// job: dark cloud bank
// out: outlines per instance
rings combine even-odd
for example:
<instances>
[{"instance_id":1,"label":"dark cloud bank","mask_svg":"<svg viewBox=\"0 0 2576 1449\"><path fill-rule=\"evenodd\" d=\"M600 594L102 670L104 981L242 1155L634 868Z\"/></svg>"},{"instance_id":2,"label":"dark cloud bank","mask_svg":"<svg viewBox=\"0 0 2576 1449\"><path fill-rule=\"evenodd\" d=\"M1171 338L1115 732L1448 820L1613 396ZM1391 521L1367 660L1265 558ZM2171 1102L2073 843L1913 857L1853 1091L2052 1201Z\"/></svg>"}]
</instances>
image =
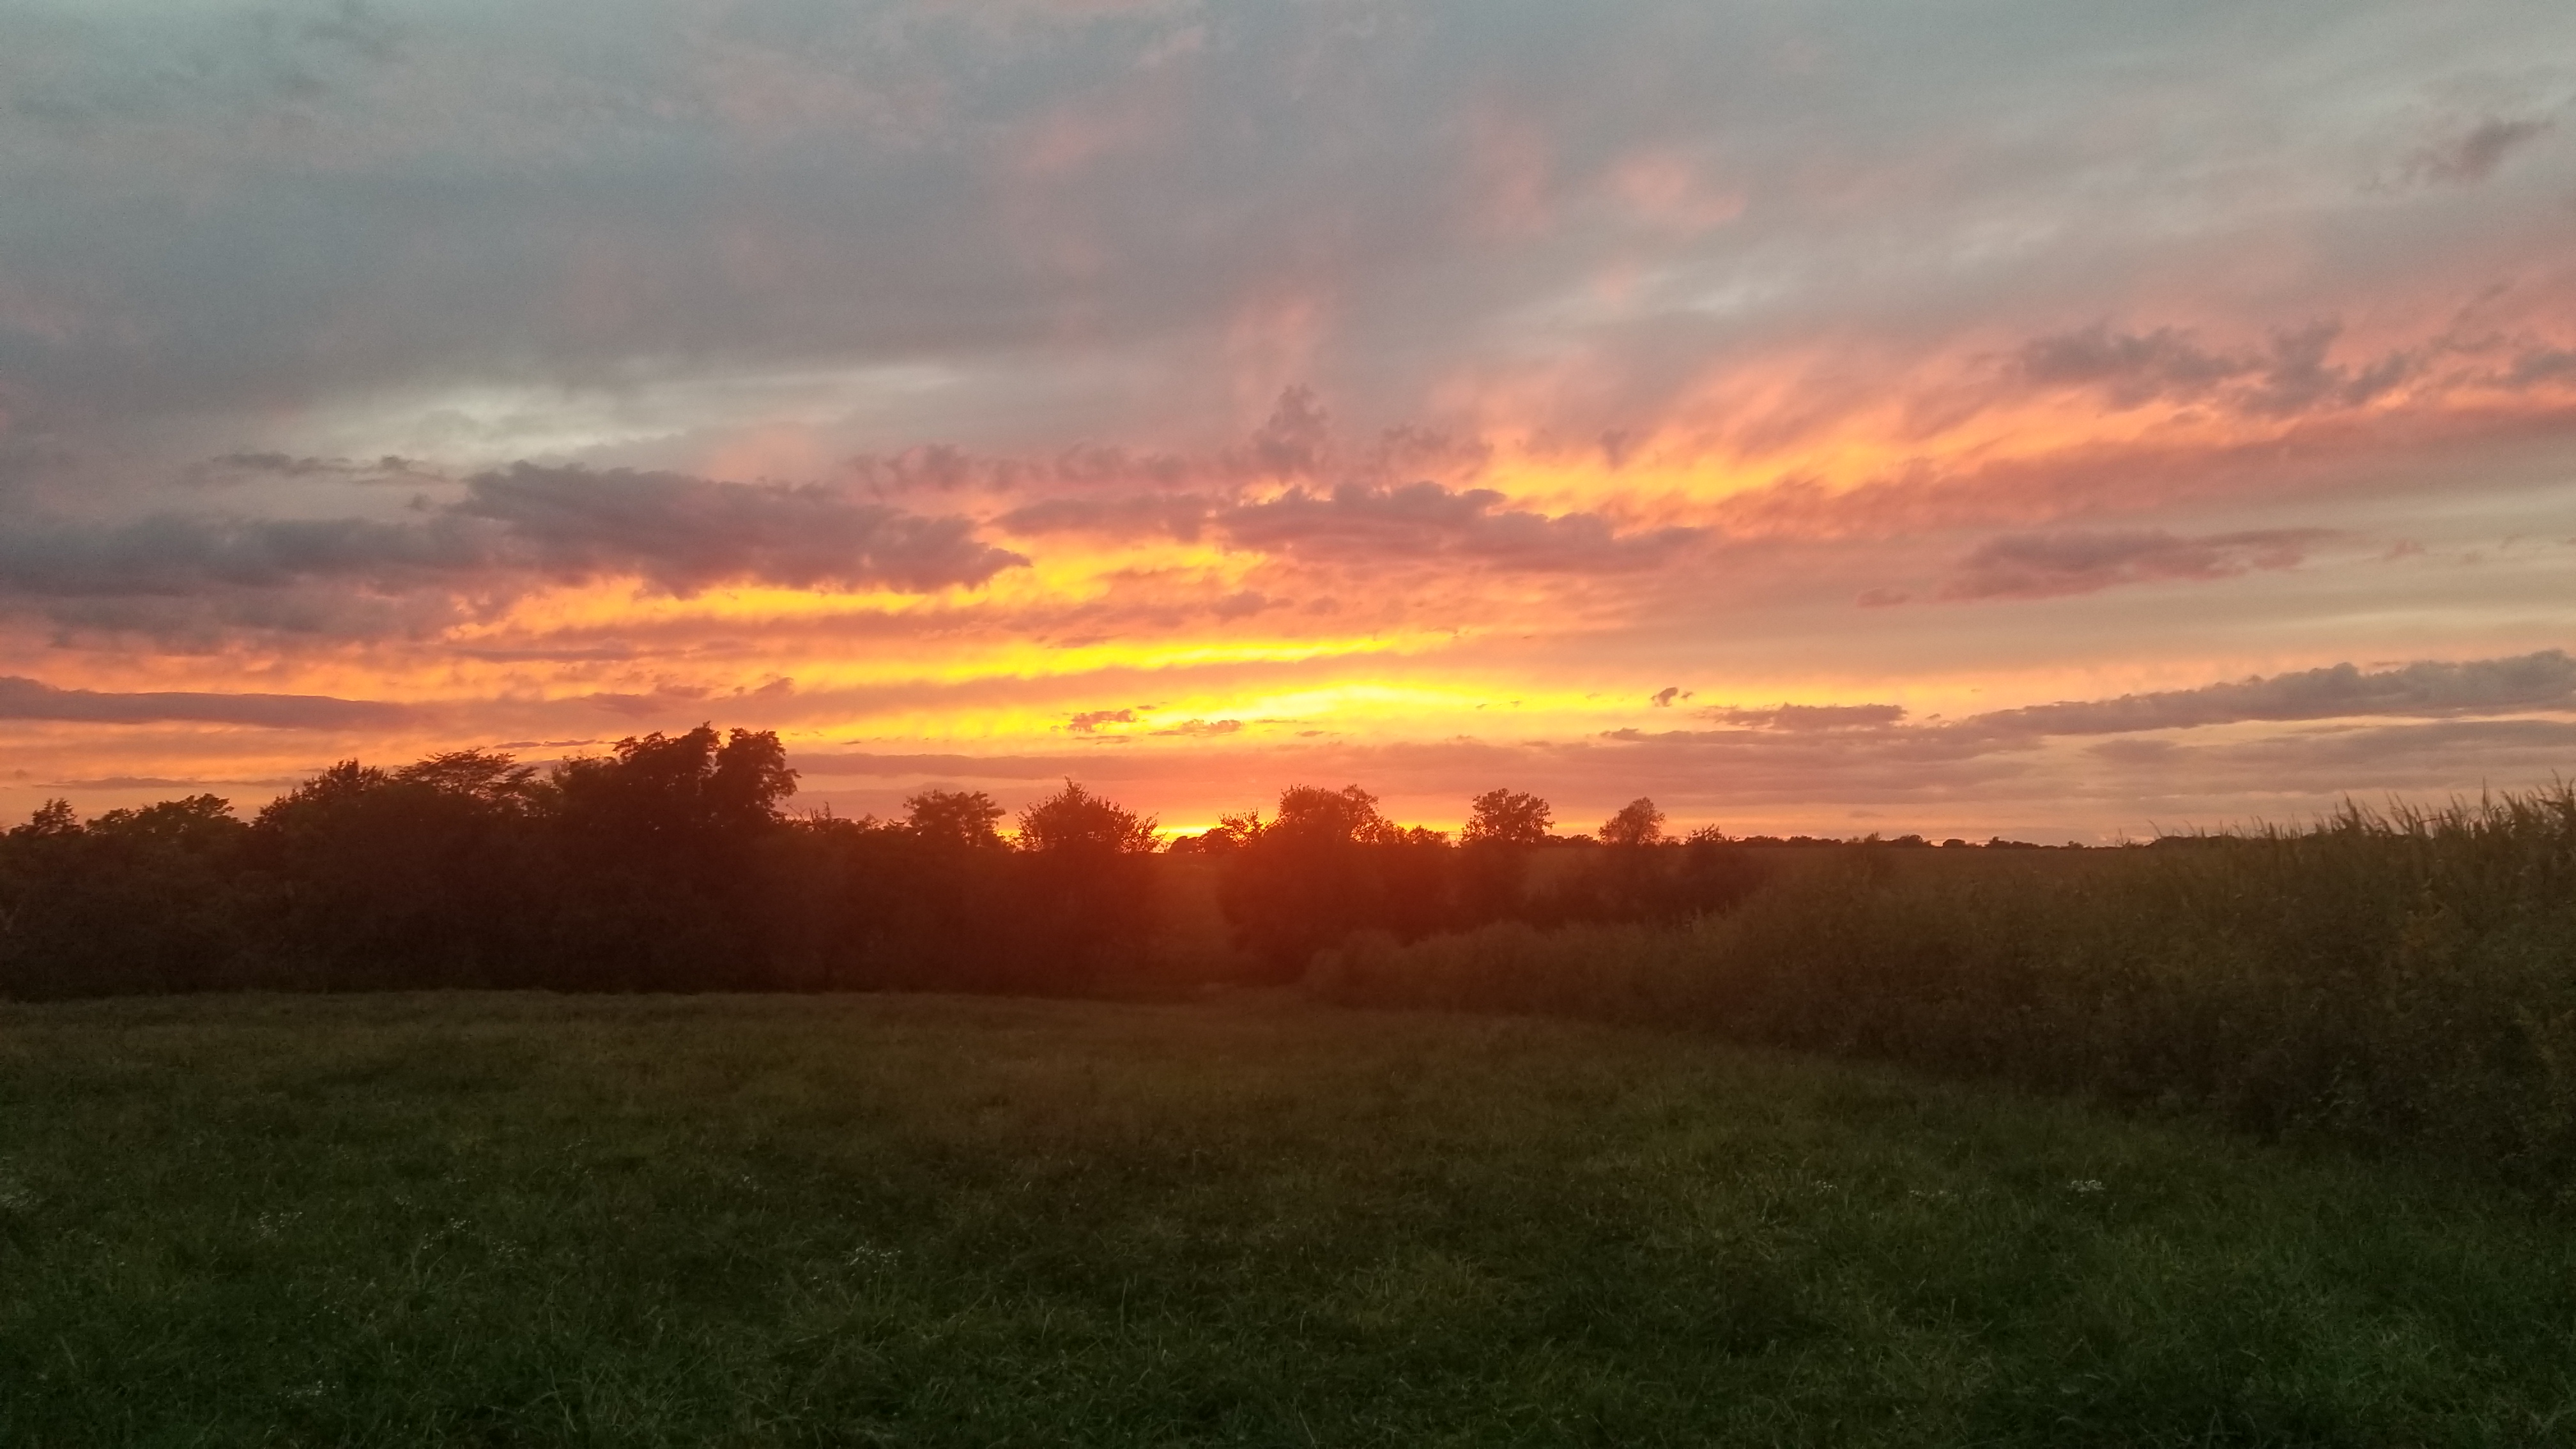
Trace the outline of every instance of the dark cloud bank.
<instances>
[{"instance_id":1,"label":"dark cloud bank","mask_svg":"<svg viewBox=\"0 0 2576 1449\"><path fill-rule=\"evenodd\" d=\"M1044 500L1002 515L1001 525L1024 537L1074 531L1107 534L1162 533L1185 539L1212 537L1229 546L1329 562L1380 563L1439 558L1516 571L1582 573L1623 572L1656 568L1707 533L1700 528L1672 527L1626 532L1600 513L1578 511L1555 515L1504 508L1505 495L1491 489L1454 489L1428 480L1392 485L1346 482L1329 488L1295 487L1263 501L1229 503L1197 494L1140 495L1112 500L1069 497Z\"/></svg>"},{"instance_id":2,"label":"dark cloud bank","mask_svg":"<svg viewBox=\"0 0 2576 1449\"><path fill-rule=\"evenodd\" d=\"M2329 529L2258 530L2184 538L2161 530L2063 531L1995 537L1971 551L1937 596L1943 600L2033 599L2089 593L2126 584L2173 580L2204 581L2234 577L2251 571L2289 569L2303 561L2307 548L2334 535Z\"/></svg>"},{"instance_id":3,"label":"dark cloud bank","mask_svg":"<svg viewBox=\"0 0 2576 1449\"><path fill-rule=\"evenodd\" d=\"M1942 739L1981 746L2053 737L2125 734L2253 722L2298 722L2367 717L2442 717L2576 709L2576 660L2560 649L2513 657L2461 662L2418 662L2368 672L2353 663L2183 690L2127 695L2105 700L2059 702L1984 713L1956 721L1907 724L1903 708L1893 705L1780 706L1772 708L1711 707L1703 713L1727 731L1667 732L1662 738L1733 737L1749 733L1804 735L1857 733ZM1619 738L1647 738L1636 731L1622 731Z\"/></svg>"},{"instance_id":4,"label":"dark cloud bank","mask_svg":"<svg viewBox=\"0 0 2576 1449\"><path fill-rule=\"evenodd\" d=\"M0 676L0 719L110 724L196 723L308 730L361 731L405 728L425 722L430 712L408 705L304 695L191 692L110 692L58 688L24 677Z\"/></svg>"},{"instance_id":5,"label":"dark cloud bank","mask_svg":"<svg viewBox=\"0 0 2576 1449\"><path fill-rule=\"evenodd\" d=\"M677 595L738 581L808 589L885 587L914 593L982 583L1028 559L980 540L970 519L918 515L826 485L731 484L671 473L521 466L470 477L461 499L401 520L362 518L289 519L167 513L122 522L36 521L0 529L0 595L83 621L116 616L67 606L74 601L197 601L226 622L280 623L275 611L242 607L244 595L295 590L395 595L415 592L510 593L541 585L628 574ZM347 624L377 617L355 610Z\"/></svg>"}]
</instances>

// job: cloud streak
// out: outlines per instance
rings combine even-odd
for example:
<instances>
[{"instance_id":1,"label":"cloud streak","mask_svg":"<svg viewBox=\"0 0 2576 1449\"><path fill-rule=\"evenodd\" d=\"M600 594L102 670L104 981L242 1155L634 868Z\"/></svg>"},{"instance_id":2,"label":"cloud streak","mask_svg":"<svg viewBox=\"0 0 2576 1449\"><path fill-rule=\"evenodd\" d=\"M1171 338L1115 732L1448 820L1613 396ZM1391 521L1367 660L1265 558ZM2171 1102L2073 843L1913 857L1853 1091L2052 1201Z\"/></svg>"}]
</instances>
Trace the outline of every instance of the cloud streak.
<instances>
[{"instance_id":1,"label":"cloud streak","mask_svg":"<svg viewBox=\"0 0 2576 1449\"><path fill-rule=\"evenodd\" d=\"M1428 481L1391 487L1344 484L1325 492L1295 489L1275 498L1213 514L1211 525L1236 546L1326 560L1392 562L1431 557L1453 558L1486 567L1536 572L1626 572L1658 567L1704 536L1704 529L1674 526L1623 532L1601 514L1582 512L1553 515L1503 507L1505 495L1490 489L1453 490Z\"/></svg>"},{"instance_id":2,"label":"cloud streak","mask_svg":"<svg viewBox=\"0 0 2576 1449\"><path fill-rule=\"evenodd\" d=\"M2309 547L2333 535L2324 529L2254 531L2184 538L2159 530L2073 531L2000 536L1980 545L1966 557L1936 597L1946 601L2046 598L2089 593L2120 586L2165 581L2205 581L2235 577L2251 571L2292 569L2302 562Z\"/></svg>"},{"instance_id":3,"label":"cloud streak","mask_svg":"<svg viewBox=\"0 0 2576 1449\"><path fill-rule=\"evenodd\" d=\"M915 593L978 585L1028 559L980 540L970 519L917 515L820 485L735 484L669 473L520 466L467 479L462 498L410 518L273 518L163 512L124 522L29 521L0 526L0 600L55 604L57 618L104 621L187 618L189 610L59 607L65 601L196 601L223 623L294 626L300 613L246 596L320 590L302 610L328 612L336 591L376 596L427 595L420 606L440 618L442 599L458 595L508 595L552 585L626 576L682 597L726 582L840 591L876 587ZM387 613L351 604L344 624L383 627Z\"/></svg>"},{"instance_id":4,"label":"cloud streak","mask_svg":"<svg viewBox=\"0 0 2576 1449\"><path fill-rule=\"evenodd\" d=\"M1975 716L1958 727L1997 734L2090 735L2193 728L2259 721L2276 722L2383 716L2440 717L2576 709L2576 660L2560 649L2513 657L2459 662L2420 662L2375 671L2348 664L2185 690L2121 696L2115 699L2037 705Z\"/></svg>"},{"instance_id":5,"label":"cloud streak","mask_svg":"<svg viewBox=\"0 0 2576 1449\"><path fill-rule=\"evenodd\" d=\"M180 722L290 730L383 730L415 727L432 718L428 711L409 705L305 695L241 693L157 692L122 693L57 688L26 677L0 677L0 719L123 725Z\"/></svg>"}]
</instances>

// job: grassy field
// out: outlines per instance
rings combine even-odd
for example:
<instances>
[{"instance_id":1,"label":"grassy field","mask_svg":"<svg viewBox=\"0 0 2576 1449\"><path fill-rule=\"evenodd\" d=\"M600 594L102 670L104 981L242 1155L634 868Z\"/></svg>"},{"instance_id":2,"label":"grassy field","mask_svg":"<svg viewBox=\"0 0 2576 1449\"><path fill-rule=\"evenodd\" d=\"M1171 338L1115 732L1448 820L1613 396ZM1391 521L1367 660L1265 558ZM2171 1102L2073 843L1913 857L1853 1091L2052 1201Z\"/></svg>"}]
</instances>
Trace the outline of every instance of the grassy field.
<instances>
[{"instance_id":1,"label":"grassy field","mask_svg":"<svg viewBox=\"0 0 2576 1449\"><path fill-rule=\"evenodd\" d=\"M2576 1222L2431 1177L1867 1068L1575 1023L1336 1011L1263 997L1170 1007L918 998L391 996L167 999L0 1008L0 1444L1260 1444L2550 1444L2576 1440Z\"/></svg>"}]
</instances>

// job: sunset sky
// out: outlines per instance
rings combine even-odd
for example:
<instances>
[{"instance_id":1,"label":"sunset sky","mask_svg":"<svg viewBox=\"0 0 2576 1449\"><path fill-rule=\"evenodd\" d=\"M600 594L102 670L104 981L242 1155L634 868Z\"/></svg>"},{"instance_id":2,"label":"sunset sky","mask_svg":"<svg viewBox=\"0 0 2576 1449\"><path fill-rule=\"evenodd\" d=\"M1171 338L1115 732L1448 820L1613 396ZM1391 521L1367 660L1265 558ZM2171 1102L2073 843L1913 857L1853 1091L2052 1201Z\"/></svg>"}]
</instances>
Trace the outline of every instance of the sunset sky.
<instances>
[{"instance_id":1,"label":"sunset sky","mask_svg":"<svg viewBox=\"0 0 2576 1449\"><path fill-rule=\"evenodd\" d=\"M1840 3L1124 3L1120 0L0 0L0 815L64 795L84 812L206 790L249 810L321 765L492 745L541 763L701 721L779 730L812 805L884 813L924 785L987 790L1014 807L1072 777L1187 829L1301 783L1369 786L1401 820L1454 828L1478 790L1535 790L1575 829L1645 793L1682 826L2091 841L2576 776L2576 315L2576 7L2565 0Z\"/></svg>"}]
</instances>

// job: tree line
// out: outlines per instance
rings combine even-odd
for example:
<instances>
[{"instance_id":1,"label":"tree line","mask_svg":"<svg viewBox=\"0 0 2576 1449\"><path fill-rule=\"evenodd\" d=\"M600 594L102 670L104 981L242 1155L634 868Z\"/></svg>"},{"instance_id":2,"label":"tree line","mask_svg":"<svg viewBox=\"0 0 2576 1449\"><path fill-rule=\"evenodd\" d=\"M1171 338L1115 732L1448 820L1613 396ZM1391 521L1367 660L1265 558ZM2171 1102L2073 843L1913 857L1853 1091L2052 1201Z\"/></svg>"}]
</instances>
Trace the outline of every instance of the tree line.
<instances>
[{"instance_id":1,"label":"tree line","mask_svg":"<svg viewBox=\"0 0 2576 1449\"><path fill-rule=\"evenodd\" d=\"M1650 800L1636 800L1600 828L1600 848L1548 864L1537 847L1558 843L1547 801L1504 789L1478 796L1459 838L1391 823L1365 789L1290 786L1267 819L1252 811L1158 851L1157 823L1070 781L1013 819L983 791L923 790L892 821L787 809L797 779L774 732L701 728L623 739L608 753L539 769L489 749L446 752L395 768L340 762L242 820L223 798L203 794L82 819L56 799L0 838L0 996L51 997L260 987L331 990L470 987L630 990L915 989L1086 993L1294 979L1315 952L1368 929L1402 940L1489 923L1680 919L1728 907L1759 881L1758 864L1709 830L1675 841ZM1234 946L1222 959L1175 960L1157 949L1168 911L1192 884L1212 891Z\"/></svg>"}]
</instances>

